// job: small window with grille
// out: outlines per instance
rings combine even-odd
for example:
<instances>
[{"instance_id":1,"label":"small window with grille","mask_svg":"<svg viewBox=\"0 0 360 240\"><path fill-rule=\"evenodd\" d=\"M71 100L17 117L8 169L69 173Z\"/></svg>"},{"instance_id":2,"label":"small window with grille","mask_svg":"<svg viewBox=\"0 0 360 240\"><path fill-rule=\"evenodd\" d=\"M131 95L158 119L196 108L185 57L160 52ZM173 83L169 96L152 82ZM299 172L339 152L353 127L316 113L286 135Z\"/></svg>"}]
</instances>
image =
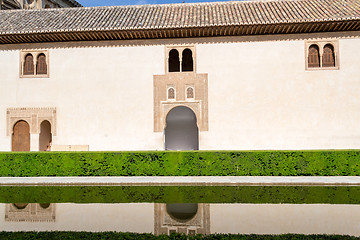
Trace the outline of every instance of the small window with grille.
<instances>
[{"instance_id":1,"label":"small window with grille","mask_svg":"<svg viewBox=\"0 0 360 240\"><path fill-rule=\"evenodd\" d=\"M33 55L30 53L28 53L25 57L24 61L23 72L24 75L33 75L34 73L34 66Z\"/></svg>"},{"instance_id":2,"label":"small window with grille","mask_svg":"<svg viewBox=\"0 0 360 240\"><path fill-rule=\"evenodd\" d=\"M308 67L311 68L316 68L320 67L320 56L319 47L315 44L314 44L309 47L308 58Z\"/></svg>"},{"instance_id":3,"label":"small window with grille","mask_svg":"<svg viewBox=\"0 0 360 240\"><path fill-rule=\"evenodd\" d=\"M190 86L186 88L186 99L192 100L193 98L194 100L194 88L191 86Z\"/></svg>"},{"instance_id":4,"label":"small window with grille","mask_svg":"<svg viewBox=\"0 0 360 240\"><path fill-rule=\"evenodd\" d=\"M332 44L326 44L323 49L322 64L323 67L335 67L335 57L334 48Z\"/></svg>"},{"instance_id":5,"label":"small window with grille","mask_svg":"<svg viewBox=\"0 0 360 240\"><path fill-rule=\"evenodd\" d=\"M175 88L173 87L169 87L167 91L167 99L170 100L175 100L176 98Z\"/></svg>"},{"instance_id":6,"label":"small window with grille","mask_svg":"<svg viewBox=\"0 0 360 240\"><path fill-rule=\"evenodd\" d=\"M47 67L46 58L45 54L42 53L38 55L37 62L37 66L36 70L37 68L36 74L40 75L41 74L47 74Z\"/></svg>"}]
</instances>

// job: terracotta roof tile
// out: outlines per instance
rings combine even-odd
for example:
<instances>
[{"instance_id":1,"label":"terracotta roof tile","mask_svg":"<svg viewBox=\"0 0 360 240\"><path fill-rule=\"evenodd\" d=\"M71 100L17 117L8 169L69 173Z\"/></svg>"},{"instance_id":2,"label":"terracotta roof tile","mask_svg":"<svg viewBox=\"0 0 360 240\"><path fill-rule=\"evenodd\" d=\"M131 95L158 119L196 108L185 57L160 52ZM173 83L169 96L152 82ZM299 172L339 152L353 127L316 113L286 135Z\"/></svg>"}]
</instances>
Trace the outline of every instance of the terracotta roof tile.
<instances>
[{"instance_id":1,"label":"terracotta roof tile","mask_svg":"<svg viewBox=\"0 0 360 240\"><path fill-rule=\"evenodd\" d=\"M256 1L240 2L236 1L228 2L204 3L175 4L155 5L129 6L105 7L52 9L40 10L28 10L0 11L0 33L19 33L44 31L49 32L100 29L109 29L113 30L130 29L177 28L206 26L219 25L236 25L259 24L314 21L339 20L354 18L359 19L360 15L360 0L285 0L281 1Z\"/></svg>"}]
</instances>

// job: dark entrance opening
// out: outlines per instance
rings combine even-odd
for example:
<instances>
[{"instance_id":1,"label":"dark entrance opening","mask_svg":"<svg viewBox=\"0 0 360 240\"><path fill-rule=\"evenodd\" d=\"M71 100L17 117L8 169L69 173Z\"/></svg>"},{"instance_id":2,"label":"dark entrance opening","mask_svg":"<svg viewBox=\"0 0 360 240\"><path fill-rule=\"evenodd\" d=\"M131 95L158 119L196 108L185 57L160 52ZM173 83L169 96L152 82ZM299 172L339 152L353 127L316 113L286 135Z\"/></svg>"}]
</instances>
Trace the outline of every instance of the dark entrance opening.
<instances>
[{"instance_id":1,"label":"dark entrance opening","mask_svg":"<svg viewBox=\"0 0 360 240\"><path fill-rule=\"evenodd\" d=\"M165 138L165 150L199 150L198 130L197 121L195 113L189 108L184 106L176 107L169 112L166 119Z\"/></svg>"},{"instance_id":2,"label":"dark entrance opening","mask_svg":"<svg viewBox=\"0 0 360 240\"><path fill-rule=\"evenodd\" d=\"M45 120L45 121L42 122L40 126L39 144L39 151L47 151L49 147L52 140L51 126L50 122Z\"/></svg>"}]
</instances>

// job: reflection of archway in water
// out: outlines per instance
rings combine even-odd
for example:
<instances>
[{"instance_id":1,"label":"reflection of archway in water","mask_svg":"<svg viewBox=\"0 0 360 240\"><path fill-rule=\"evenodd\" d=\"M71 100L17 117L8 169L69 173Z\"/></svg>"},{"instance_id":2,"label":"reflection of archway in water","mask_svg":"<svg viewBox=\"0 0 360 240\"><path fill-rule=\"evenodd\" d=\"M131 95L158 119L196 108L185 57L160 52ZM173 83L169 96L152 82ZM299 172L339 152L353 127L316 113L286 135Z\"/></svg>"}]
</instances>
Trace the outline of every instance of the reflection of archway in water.
<instances>
[{"instance_id":1,"label":"reflection of archway in water","mask_svg":"<svg viewBox=\"0 0 360 240\"><path fill-rule=\"evenodd\" d=\"M41 203L39 204L41 208L46 209L48 209L50 207L50 203Z\"/></svg>"},{"instance_id":2,"label":"reflection of archway in water","mask_svg":"<svg viewBox=\"0 0 360 240\"><path fill-rule=\"evenodd\" d=\"M13 204L16 208L20 210L25 209L28 205L28 203L13 203Z\"/></svg>"},{"instance_id":3,"label":"reflection of archway in water","mask_svg":"<svg viewBox=\"0 0 360 240\"><path fill-rule=\"evenodd\" d=\"M198 209L198 204L190 203L185 203L183 204L168 204L166 205L166 209L169 215L174 219L180 221L188 221L192 219L197 213Z\"/></svg>"},{"instance_id":4,"label":"reflection of archway in water","mask_svg":"<svg viewBox=\"0 0 360 240\"><path fill-rule=\"evenodd\" d=\"M180 106L172 109L168 114L166 119L165 138L165 150L199 150L198 130L197 121L195 113L189 108L184 106Z\"/></svg>"}]
</instances>

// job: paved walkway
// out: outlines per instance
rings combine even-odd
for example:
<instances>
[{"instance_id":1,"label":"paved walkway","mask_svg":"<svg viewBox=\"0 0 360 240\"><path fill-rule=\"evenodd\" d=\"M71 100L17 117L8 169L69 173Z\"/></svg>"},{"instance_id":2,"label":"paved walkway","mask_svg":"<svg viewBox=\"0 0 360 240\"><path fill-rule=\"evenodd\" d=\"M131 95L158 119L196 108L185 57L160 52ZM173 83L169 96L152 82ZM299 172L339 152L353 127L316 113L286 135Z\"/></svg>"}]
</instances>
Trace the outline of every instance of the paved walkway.
<instances>
[{"instance_id":1,"label":"paved walkway","mask_svg":"<svg viewBox=\"0 0 360 240\"><path fill-rule=\"evenodd\" d=\"M280 186L284 185L295 186L309 185L314 186L336 186L340 185L349 186L360 186L360 177L347 177L343 176L335 177L255 177L189 177L171 177L165 176L167 177L27 177L23 178L15 177L0 177L0 186L59 186L80 185L103 186L109 185L126 186L167 186L190 185L196 185L215 186L219 185L224 186L237 186L246 185L250 186L255 185Z\"/></svg>"}]
</instances>

